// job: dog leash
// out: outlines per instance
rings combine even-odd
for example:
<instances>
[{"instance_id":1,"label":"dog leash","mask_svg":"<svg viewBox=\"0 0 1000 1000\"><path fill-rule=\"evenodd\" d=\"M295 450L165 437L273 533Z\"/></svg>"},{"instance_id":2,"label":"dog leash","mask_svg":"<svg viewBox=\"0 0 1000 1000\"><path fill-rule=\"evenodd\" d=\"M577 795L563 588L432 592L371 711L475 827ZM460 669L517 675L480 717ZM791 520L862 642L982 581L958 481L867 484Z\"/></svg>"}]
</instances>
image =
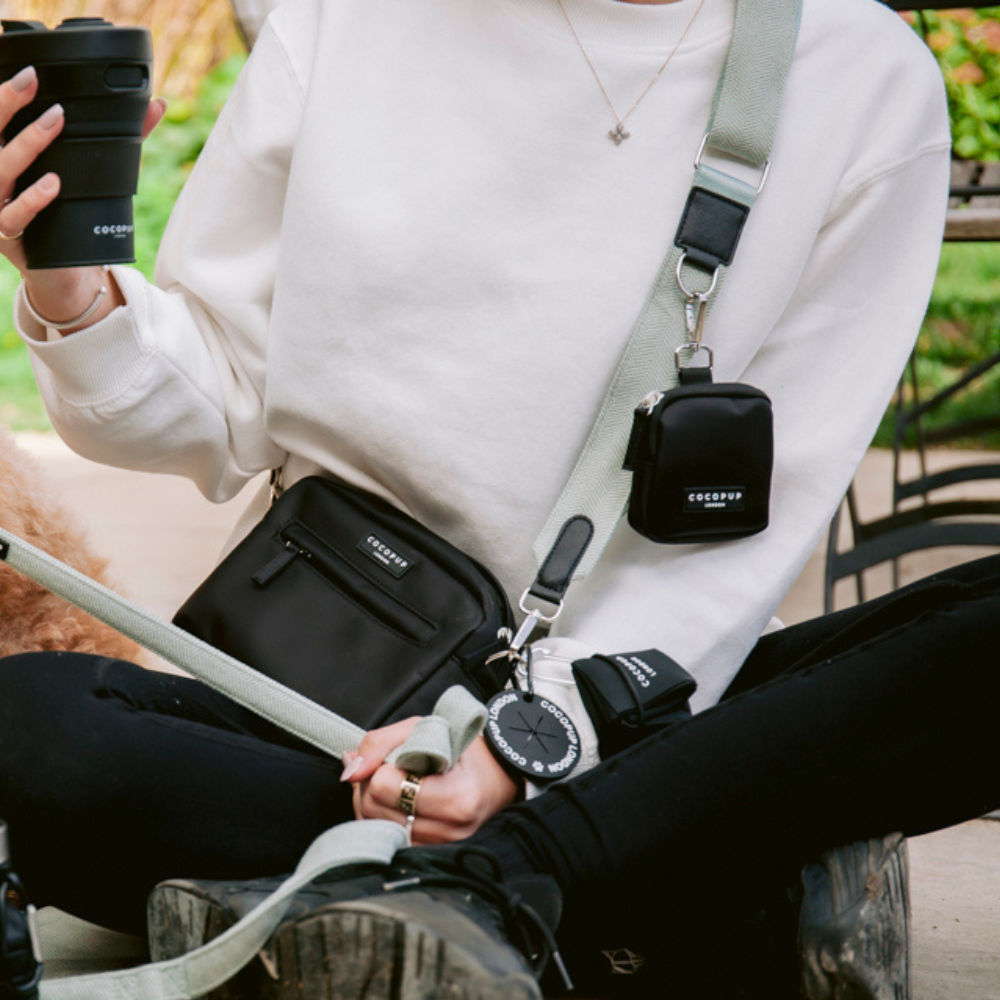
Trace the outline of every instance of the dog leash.
<instances>
[{"instance_id":1,"label":"dog leash","mask_svg":"<svg viewBox=\"0 0 1000 1000\"><path fill-rule=\"evenodd\" d=\"M173 664L185 670L247 708L338 759L347 751L356 750L365 733L360 727L157 616L0 527L0 560ZM486 710L465 688L455 686L441 695L432 714L419 722L405 743L389 761L417 773L446 772L484 727Z\"/></svg>"}]
</instances>

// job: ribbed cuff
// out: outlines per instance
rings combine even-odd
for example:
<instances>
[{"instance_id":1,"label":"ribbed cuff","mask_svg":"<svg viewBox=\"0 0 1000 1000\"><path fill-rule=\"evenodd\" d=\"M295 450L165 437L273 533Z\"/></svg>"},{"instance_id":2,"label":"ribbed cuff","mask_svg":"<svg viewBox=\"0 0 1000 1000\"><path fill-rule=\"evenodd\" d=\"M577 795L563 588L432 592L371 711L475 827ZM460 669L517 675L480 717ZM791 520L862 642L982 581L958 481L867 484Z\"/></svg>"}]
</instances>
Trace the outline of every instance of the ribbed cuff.
<instances>
[{"instance_id":1,"label":"ribbed cuff","mask_svg":"<svg viewBox=\"0 0 1000 1000\"><path fill-rule=\"evenodd\" d=\"M98 323L65 337L48 341L48 328L33 320L24 306L24 285L19 286L14 303L15 325L18 333L34 355L51 373L54 387L63 399L77 405L93 404L119 395L132 384L143 367L148 353L143 347L133 323L132 309L128 304L128 287L135 278L130 269L114 268L112 272L126 297L126 305L118 308Z\"/></svg>"}]
</instances>

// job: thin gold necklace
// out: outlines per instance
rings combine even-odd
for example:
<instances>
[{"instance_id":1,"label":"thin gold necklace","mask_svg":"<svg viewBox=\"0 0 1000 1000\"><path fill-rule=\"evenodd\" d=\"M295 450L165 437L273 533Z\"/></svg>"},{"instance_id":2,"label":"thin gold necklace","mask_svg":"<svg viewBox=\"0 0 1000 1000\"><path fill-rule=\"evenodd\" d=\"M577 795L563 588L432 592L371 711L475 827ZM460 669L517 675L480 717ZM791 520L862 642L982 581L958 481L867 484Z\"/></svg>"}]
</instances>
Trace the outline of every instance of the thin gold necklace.
<instances>
[{"instance_id":1,"label":"thin gold necklace","mask_svg":"<svg viewBox=\"0 0 1000 1000\"><path fill-rule=\"evenodd\" d=\"M616 126L607 133L617 147L632 134L624 128L626 122L665 70L693 25L706 0L701 0L692 17L664 61L640 95L624 115L619 115L595 66L581 40L570 17L563 0L557 0L566 21L616 121Z\"/></svg>"}]
</instances>

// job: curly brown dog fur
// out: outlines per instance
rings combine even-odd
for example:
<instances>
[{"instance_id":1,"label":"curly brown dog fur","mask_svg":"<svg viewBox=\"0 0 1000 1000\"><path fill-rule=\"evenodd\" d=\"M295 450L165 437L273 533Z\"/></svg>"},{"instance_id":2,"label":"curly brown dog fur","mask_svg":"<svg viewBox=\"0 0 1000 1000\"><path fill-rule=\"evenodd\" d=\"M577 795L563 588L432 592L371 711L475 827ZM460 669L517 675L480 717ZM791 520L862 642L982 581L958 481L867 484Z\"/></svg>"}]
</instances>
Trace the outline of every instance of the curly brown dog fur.
<instances>
[{"instance_id":1,"label":"curly brown dog fur","mask_svg":"<svg viewBox=\"0 0 1000 1000\"><path fill-rule=\"evenodd\" d=\"M94 653L135 661L139 656L139 647L112 629L59 598L0 561L0 657L28 651L57 650ZM106 563L89 550L83 534L57 502L33 459L17 447L9 434L0 428L0 526L96 580L108 585L105 575Z\"/></svg>"}]
</instances>

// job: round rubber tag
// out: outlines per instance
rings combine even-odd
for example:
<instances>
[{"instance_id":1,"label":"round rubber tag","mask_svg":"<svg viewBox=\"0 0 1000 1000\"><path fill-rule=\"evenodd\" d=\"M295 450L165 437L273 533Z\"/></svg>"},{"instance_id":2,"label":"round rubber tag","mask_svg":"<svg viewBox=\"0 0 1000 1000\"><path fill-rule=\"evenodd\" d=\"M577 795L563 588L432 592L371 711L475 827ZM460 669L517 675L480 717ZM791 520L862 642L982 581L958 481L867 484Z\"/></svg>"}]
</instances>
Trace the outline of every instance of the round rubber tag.
<instances>
[{"instance_id":1,"label":"round rubber tag","mask_svg":"<svg viewBox=\"0 0 1000 1000\"><path fill-rule=\"evenodd\" d=\"M485 733L496 752L512 766L535 781L555 780L571 773L580 759L580 740L575 727L564 711L552 702L538 695L515 690L508 690L496 695L487 703L488 716Z\"/></svg>"}]
</instances>

